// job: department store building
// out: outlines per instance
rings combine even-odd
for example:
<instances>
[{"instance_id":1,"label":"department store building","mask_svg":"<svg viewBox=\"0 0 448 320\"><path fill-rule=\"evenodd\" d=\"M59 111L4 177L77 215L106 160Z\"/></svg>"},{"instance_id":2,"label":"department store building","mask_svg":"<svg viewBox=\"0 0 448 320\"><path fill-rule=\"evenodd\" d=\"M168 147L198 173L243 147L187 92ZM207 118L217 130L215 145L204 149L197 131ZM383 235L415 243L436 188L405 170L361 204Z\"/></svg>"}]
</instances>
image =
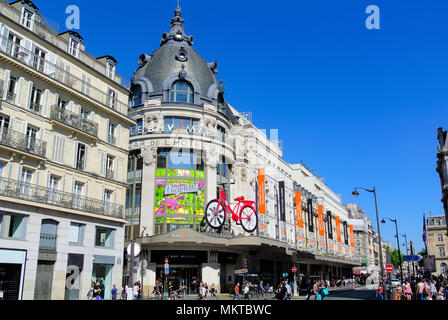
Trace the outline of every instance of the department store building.
<instances>
[{"instance_id":1,"label":"department store building","mask_svg":"<svg viewBox=\"0 0 448 320\"><path fill-rule=\"evenodd\" d=\"M127 222L126 235L128 241L132 223L136 241L142 245L142 251L138 259L147 261L143 280L146 293L151 292L156 280L163 277L164 261L168 257L170 268L169 279L175 283L185 278L189 293L193 293L201 281L215 285L219 292L228 292L243 275L248 279L261 279L276 286L282 277L293 281L292 267L296 264L299 285L307 277L331 279L352 275L352 268L361 264L355 253L352 227L348 226L348 216L339 196L303 164L290 164L282 159L283 151L275 131L270 131L270 138L251 122L251 114L238 111L226 101L224 82L217 80L218 62L207 62L193 48L193 37L185 33L181 10L178 6L171 21L169 32L163 33L159 48L151 54L142 54L138 60L139 66L131 80L131 106L128 115L138 124L131 128L126 215ZM226 224L219 230L210 229L203 220L205 207L209 201L216 198L222 183L233 181L234 185L225 185L227 198L233 204L236 197L244 196L248 200L256 201L259 226L253 234L249 234L233 221L228 212ZM141 280L140 270L133 278Z\"/></svg>"}]
</instances>

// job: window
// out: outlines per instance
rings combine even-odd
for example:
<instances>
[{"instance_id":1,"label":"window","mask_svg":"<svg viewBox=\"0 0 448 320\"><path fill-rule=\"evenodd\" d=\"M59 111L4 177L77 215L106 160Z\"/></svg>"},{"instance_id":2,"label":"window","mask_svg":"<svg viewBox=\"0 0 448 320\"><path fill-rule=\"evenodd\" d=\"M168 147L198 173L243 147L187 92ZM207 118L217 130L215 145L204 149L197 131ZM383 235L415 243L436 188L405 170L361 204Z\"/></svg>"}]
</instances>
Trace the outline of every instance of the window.
<instances>
[{"instance_id":1,"label":"window","mask_svg":"<svg viewBox=\"0 0 448 320\"><path fill-rule=\"evenodd\" d=\"M221 127L223 126L217 125L217 134L218 140L223 141L221 142L225 142L225 136L226 132L225 128Z\"/></svg>"},{"instance_id":2,"label":"window","mask_svg":"<svg viewBox=\"0 0 448 320\"><path fill-rule=\"evenodd\" d=\"M76 169L79 170L85 170L86 160L86 147L84 144L80 143L78 143L78 146L76 156Z\"/></svg>"},{"instance_id":3,"label":"window","mask_svg":"<svg viewBox=\"0 0 448 320\"><path fill-rule=\"evenodd\" d=\"M437 235L438 239L439 242L443 242L443 235L441 234L439 234Z\"/></svg>"},{"instance_id":4,"label":"window","mask_svg":"<svg viewBox=\"0 0 448 320\"><path fill-rule=\"evenodd\" d=\"M88 119L89 115L89 113L86 109L82 108L81 109L81 117L84 119Z\"/></svg>"},{"instance_id":5,"label":"window","mask_svg":"<svg viewBox=\"0 0 448 320\"><path fill-rule=\"evenodd\" d=\"M82 203L81 204L82 199L81 198L84 185L83 183L76 181L75 182L73 192L74 193L73 200L73 206L75 209L79 209L80 208Z\"/></svg>"},{"instance_id":6,"label":"window","mask_svg":"<svg viewBox=\"0 0 448 320\"><path fill-rule=\"evenodd\" d=\"M440 257L445 257L445 251L444 247L440 247L439 250Z\"/></svg>"},{"instance_id":7,"label":"window","mask_svg":"<svg viewBox=\"0 0 448 320\"><path fill-rule=\"evenodd\" d=\"M24 239L25 237L25 216L17 215L4 215L3 217L5 225L5 229L6 233L5 235L7 238L20 239ZM2 216L0 216L1 220Z\"/></svg>"},{"instance_id":8,"label":"window","mask_svg":"<svg viewBox=\"0 0 448 320\"><path fill-rule=\"evenodd\" d=\"M440 226L441 225L441 221L438 219L435 220L436 224L436 225Z\"/></svg>"},{"instance_id":9,"label":"window","mask_svg":"<svg viewBox=\"0 0 448 320\"><path fill-rule=\"evenodd\" d=\"M9 33L8 41L7 46L7 54L12 56L16 58L18 58L21 40L21 39L12 33Z\"/></svg>"},{"instance_id":10,"label":"window","mask_svg":"<svg viewBox=\"0 0 448 320\"><path fill-rule=\"evenodd\" d=\"M135 86L130 97L131 108L132 107L134 107L139 106L143 104L142 97L142 90L141 86Z\"/></svg>"},{"instance_id":11,"label":"window","mask_svg":"<svg viewBox=\"0 0 448 320\"><path fill-rule=\"evenodd\" d=\"M31 95L30 110L36 113L40 113L41 103L42 90L37 88L33 86Z\"/></svg>"},{"instance_id":12,"label":"window","mask_svg":"<svg viewBox=\"0 0 448 320\"><path fill-rule=\"evenodd\" d=\"M106 177L112 179L114 174L113 169L113 167L114 157L108 154L106 158Z\"/></svg>"},{"instance_id":13,"label":"window","mask_svg":"<svg viewBox=\"0 0 448 320\"><path fill-rule=\"evenodd\" d=\"M57 104L59 109L61 110L65 110L67 103L67 102L60 98L58 98L58 102Z\"/></svg>"},{"instance_id":14,"label":"window","mask_svg":"<svg viewBox=\"0 0 448 320\"><path fill-rule=\"evenodd\" d=\"M77 223L71 223L70 226L69 243L73 245L82 245L83 241L83 239L84 229L85 225Z\"/></svg>"},{"instance_id":15,"label":"window","mask_svg":"<svg viewBox=\"0 0 448 320\"><path fill-rule=\"evenodd\" d=\"M6 135L8 131L9 127L10 120L9 117L1 115L0 116L0 134L1 132L0 140L6 138Z\"/></svg>"},{"instance_id":16,"label":"window","mask_svg":"<svg viewBox=\"0 0 448 320\"><path fill-rule=\"evenodd\" d=\"M170 102L175 102L194 103L193 94L193 89L191 85L187 82L182 80L177 80L179 81L174 82L172 86L171 85L170 98Z\"/></svg>"},{"instance_id":17,"label":"window","mask_svg":"<svg viewBox=\"0 0 448 320\"><path fill-rule=\"evenodd\" d=\"M116 92L110 89L109 88L108 97L108 106L113 109L117 109L116 108L117 95Z\"/></svg>"},{"instance_id":18,"label":"window","mask_svg":"<svg viewBox=\"0 0 448 320\"><path fill-rule=\"evenodd\" d=\"M116 141L115 136L115 130L116 126L114 124L110 123L109 124L107 137L108 143L115 145Z\"/></svg>"},{"instance_id":19,"label":"window","mask_svg":"<svg viewBox=\"0 0 448 320\"><path fill-rule=\"evenodd\" d=\"M191 118L169 117L165 117L164 120L164 132L167 133L176 133L179 129L179 133L184 134L194 134L199 132L199 121L200 120Z\"/></svg>"},{"instance_id":20,"label":"window","mask_svg":"<svg viewBox=\"0 0 448 320\"><path fill-rule=\"evenodd\" d=\"M21 177L21 186L20 191L22 196L27 197L29 197L30 193L30 185L32 180L33 172L34 171L24 168L22 168Z\"/></svg>"},{"instance_id":21,"label":"window","mask_svg":"<svg viewBox=\"0 0 448 320\"><path fill-rule=\"evenodd\" d=\"M143 119L137 119L137 127L136 125L132 125L130 131L130 136L142 135L143 133Z\"/></svg>"},{"instance_id":22,"label":"window","mask_svg":"<svg viewBox=\"0 0 448 320\"><path fill-rule=\"evenodd\" d=\"M33 68L39 71L44 72L44 68L45 62L46 53L44 52L40 49L36 47L34 53Z\"/></svg>"},{"instance_id":23,"label":"window","mask_svg":"<svg viewBox=\"0 0 448 320\"><path fill-rule=\"evenodd\" d=\"M114 79L115 75L115 65L111 63L107 62L106 65L106 76L110 78L110 79Z\"/></svg>"},{"instance_id":24,"label":"window","mask_svg":"<svg viewBox=\"0 0 448 320\"><path fill-rule=\"evenodd\" d=\"M96 227L95 246L101 247L112 248L113 246L113 230L111 229L100 227Z\"/></svg>"},{"instance_id":25,"label":"window","mask_svg":"<svg viewBox=\"0 0 448 320\"><path fill-rule=\"evenodd\" d=\"M11 76L9 82L9 84L6 99L8 102L13 103L15 102L15 89L17 81L17 78Z\"/></svg>"},{"instance_id":26,"label":"window","mask_svg":"<svg viewBox=\"0 0 448 320\"><path fill-rule=\"evenodd\" d=\"M23 10L20 23L22 25L31 30L32 24L33 13L25 9L23 9Z\"/></svg>"},{"instance_id":27,"label":"window","mask_svg":"<svg viewBox=\"0 0 448 320\"><path fill-rule=\"evenodd\" d=\"M29 126L28 125L26 133L27 139L27 148L31 150L33 150L34 149L37 136L37 129L33 127Z\"/></svg>"},{"instance_id":28,"label":"window","mask_svg":"<svg viewBox=\"0 0 448 320\"><path fill-rule=\"evenodd\" d=\"M91 78L86 76L87 75L83 75L82 77L81 92L87 95L91 95L90 94Z\"/></svg>"},{"instance_id":29,"label":"window","mask_svg":"<svg viewBox=\"0 0 448 320\"><path fill-rule=\"evenodd\" d=\"M57 204L58 199L58 195L57 191L59 190L60 177L58 177L51 175L50 177L49 184L48 188L50 189L48 199L49 202L53 204Z\"/></svg>"},{"instance_id":30,"label":"window","mask_svg":"<svg viewBox=\"0 0 448 320\"><path fill-rule=\"evenodd\" d=\"M76 57L78 57L79 53L79 42L75 41L74 39L70 39L69 41L69 45L68 52L72 55Z\"/></svg>"}]
</instances>

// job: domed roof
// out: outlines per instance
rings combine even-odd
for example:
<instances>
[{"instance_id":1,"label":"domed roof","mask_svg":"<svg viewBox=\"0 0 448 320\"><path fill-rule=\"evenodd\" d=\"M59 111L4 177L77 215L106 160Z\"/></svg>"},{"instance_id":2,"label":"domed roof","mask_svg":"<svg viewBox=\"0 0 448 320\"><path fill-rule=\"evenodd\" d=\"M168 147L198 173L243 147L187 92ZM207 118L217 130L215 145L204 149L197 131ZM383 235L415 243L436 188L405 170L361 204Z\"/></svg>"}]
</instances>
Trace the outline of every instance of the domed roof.
<instances>
[{"instance_id":1,"label":"domed roof","mask_svg":"<svg viewBox=\"0 0 448 320\"><path fill-rule=\"evenodd\" d=\"M184 79L192 84L195 94L198 95L198 99L194 98L197 105L202 101L216 102L220 90L215 75L217 72L217 62L208 63L192 48L193 42L193 37L185 35L183 24L184 20L181 17L181 10L179 6L175 9L175 16L172 18L169 33L163 33L161 41L161 47L155 51L150 55L140 55L139 62L140 67L135 72L132 81L133 84L145 84L147 93L152 96L159 94L163 95L163 92L169 90L173 82L179 79Z\"/></svg>"},{"instance_id":2,"label":"domed roof","mask_svg":"<svg viewBox=\"0 0 448 320\"><path fill-rule=\"evenodd\" d=\"M190 47L179 44L178 46L175 45L163 46L152 53L151 57L145 57L148 61L142 61L144 65L135 72L135 78L147 78L151 83L153 88L153 92L160 92L164 90L164 85L168 85L165 80L174 75L178 75L183 69L186 73L186 76L193 78L199 86L199 89L193 84L195 91L206 97L210 88L213 85L217 86L217 81L208 64L197 52ZM186 57L180 59L179 56Z\"/></svg>"}]
</instances>

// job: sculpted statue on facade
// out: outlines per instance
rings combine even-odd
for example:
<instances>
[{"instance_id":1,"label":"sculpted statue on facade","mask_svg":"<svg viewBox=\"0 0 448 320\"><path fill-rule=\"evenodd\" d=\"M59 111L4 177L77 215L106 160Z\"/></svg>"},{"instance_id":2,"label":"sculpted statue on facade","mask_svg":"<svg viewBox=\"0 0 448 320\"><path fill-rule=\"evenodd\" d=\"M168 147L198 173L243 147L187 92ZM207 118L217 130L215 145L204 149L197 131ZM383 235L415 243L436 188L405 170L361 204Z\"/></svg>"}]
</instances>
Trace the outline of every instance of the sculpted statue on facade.
<instances>
[{"instance_id":1,"label":"sculpted statue on facade","mask_svg":"<svg viewBox=\"0 0 448 320\"><path fill-rule=\"evenodd\" d=\"M141 155L143 159L143 163L145 166L149 166L155 163L157 159L157 148L153 147L152 148L148 147L144 147L141 151Z\"/></svg>"}]
</instances>

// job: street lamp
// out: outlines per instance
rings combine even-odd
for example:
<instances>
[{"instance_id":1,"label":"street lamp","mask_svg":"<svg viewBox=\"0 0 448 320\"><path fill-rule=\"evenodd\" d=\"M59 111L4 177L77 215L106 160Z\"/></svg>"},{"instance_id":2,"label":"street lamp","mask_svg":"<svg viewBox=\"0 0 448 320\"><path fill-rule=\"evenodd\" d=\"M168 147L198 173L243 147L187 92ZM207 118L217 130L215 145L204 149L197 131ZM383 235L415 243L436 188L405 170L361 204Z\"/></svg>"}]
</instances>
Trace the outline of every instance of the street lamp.
<instances>
[{"instance_id":1,"label":"street lamp","mask_svg":"<svg viewBox=\"0 0 448 320\"><path fill-rule=\"evenodd\" d=\"M399 240L399 236L397 224L397 219L383 218L384 219L380 222L384 223L382 224L386 223L385 219L391 220L390 221L395 223L396 230L396 234L398 249L399 254L400 270L401 276L400 274L401 282L402 286L403 284L403 278L402 263L401 261L402 259L400 247Z\"/></svg>"},{"instance_id":2,"label":"street lamp","mask_svg":"<svg viewBox=\"0 0 448 320\"><path fill-rule=\"evenodd\" d=\"M380 251L379 253L380 257L381 277L381 282L383 282L385 278L384 275L384 267L382 251L381 237L380 228L379 218L378 214L378 210L376 194L376 190L375 185L372 190L367 189L360 187L356 187L352 193L353 196L355 197L359 196L359 191L358 193L357 189L362 189L366 191L374 194L375 203L376 215L378 234L378 239Z\"/></svg>"},{"instance_id":3,"label":"street lamp","mask_svg":"<svg viewBox=\"0 0 448 320\"><path fill-rule=\"evenodd\" d=\"M406 255L409 255L408 243L407 242L407 237L406 233L405 233L401 235L405 240L405 244L402 244L405 246L406 250ZM408 275L409 278L410 276L410 271L409 260L407 263Z\"/></svg>"}]
</instances>

